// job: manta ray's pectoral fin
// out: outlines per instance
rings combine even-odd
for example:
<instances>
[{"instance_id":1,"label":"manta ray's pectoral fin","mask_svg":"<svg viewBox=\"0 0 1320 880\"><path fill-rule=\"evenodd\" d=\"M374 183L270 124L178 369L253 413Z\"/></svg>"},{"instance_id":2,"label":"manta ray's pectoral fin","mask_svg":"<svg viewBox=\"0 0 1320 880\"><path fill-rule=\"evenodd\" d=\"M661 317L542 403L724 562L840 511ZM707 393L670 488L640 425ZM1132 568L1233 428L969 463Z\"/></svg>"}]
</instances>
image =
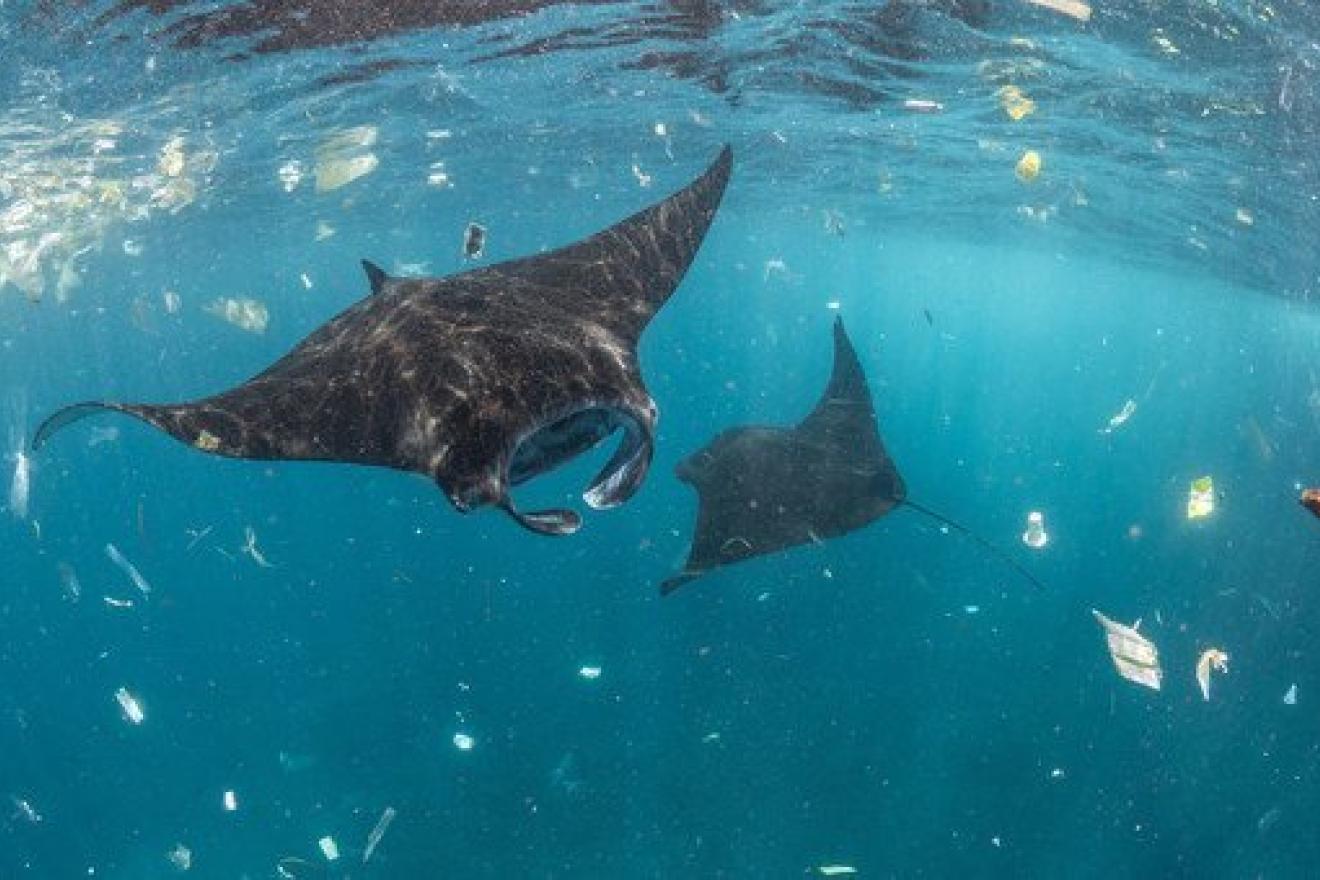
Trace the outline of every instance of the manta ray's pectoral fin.
<instances>
[{"instance_id":1,"label":"manta ray's pectoral fin","mask_svg":"<svg viewBox=\"0 0 1320 880\"><path fill-rule=\"evenodd\" d=\"M653 455L653 438L649 424L634 416L620 420L625 432L617 449L583 494L584 501L594 509L607 509L624 503L639 489L647 474Z\"/></svg>"},{"instance_id":2,"label":"manta ray's pectoral fin","mask_svg":"<svg viewBox=\"0 0 1320 880\"><path fill-rule=\"evenodd\" d=\"M692 572L684 571L663 581L660 585L660 590L661 596L667 596L682 586L700 577L701 572Z\"/></svg>"},{"instance_id":3,"label":"manta ray's pectoral fin","mask_svg":"<svg viewBox=\"0 0 1320 880\"><path fill-rule=\"evenodd\" d=\"M498 502L498 506L502 509L521 525L528 530L541 535L557 536L572 535L583 525L580 515L570 509L553 509L527 512L519 511L507 495Z\"/></svg>"}]
</instances>

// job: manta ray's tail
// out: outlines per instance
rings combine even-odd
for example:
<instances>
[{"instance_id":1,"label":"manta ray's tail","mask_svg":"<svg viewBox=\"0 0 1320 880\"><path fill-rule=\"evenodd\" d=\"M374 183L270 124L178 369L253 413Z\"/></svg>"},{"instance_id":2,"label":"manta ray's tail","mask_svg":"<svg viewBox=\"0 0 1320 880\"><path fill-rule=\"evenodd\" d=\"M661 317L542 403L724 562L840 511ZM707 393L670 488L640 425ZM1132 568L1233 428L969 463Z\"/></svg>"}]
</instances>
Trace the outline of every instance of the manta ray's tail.
<instances>
[{"instance_id":1,"label":"manta ray's tail","mask_svg":"<svg viewBox=\"0 0 1320 880\"><path fill-rule=\"evenodd\" d=\"M962 524L946 516L905 498L901 504L927 516L936 521L953 529L966 536L1038 588L1045 589L1044 584L1000 548L977 534Z\"/></svg>"}]
</instances>

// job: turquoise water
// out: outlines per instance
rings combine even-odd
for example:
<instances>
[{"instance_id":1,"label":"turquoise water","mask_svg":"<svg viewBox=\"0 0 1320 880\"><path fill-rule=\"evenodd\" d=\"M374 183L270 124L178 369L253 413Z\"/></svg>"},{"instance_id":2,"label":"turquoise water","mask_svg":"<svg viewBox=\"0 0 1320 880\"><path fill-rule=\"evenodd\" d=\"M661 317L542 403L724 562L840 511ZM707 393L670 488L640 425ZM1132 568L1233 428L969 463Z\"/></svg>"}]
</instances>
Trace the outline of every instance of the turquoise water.
<instances>
[{"instance_id":1,"label":"turquoise water","mask_svg":"<svg viewBox=\"0 0 1320 880\"><path fill-rule=\"evenodd\" d=\"M661 411L656 463L641 493L564 540L533 537L495 511L460 514L419 477L349 466L242 462L201 455L129 419L80 422L32 458L27 508L0 515L0 876L140 878L179 874L166 855L181 843L206 877L483 877L792 877L836 864L864 876L1306 877L1319 856L1320 686L1315 657L1318 525L1295 500L1316 479L1317 381L1317 22L1304 5L1098 6L1090 23L1004 1L976 11L938 4L868 8L777 5L437 5L416 21L405 3L348 42L318 28L318 7L259 3L3 7L0 234L11 282L0 291L0 437L12 454L50 410L77 399L189 399L243 381L368 290L360 257L408 275L458 272L467 222L488 227L487 263L569 243L683 186L729 141L737 161L727 198L689 276L642 338L642 370ZM685 558L696 502L672 467L726 426L794 423L813 406L830 372L830 323L842 313L870 380L882 432L913 497L997 544L1046 584L1038 590L973 543L903 508L852 536L719 571L661 601L656 588ZM1156 693L1117 676L1090 608L1131 624L1159 645L1166 680ZM376 169L342 188L317 193L313 173L326 139L351 126L374 126ZM570 505L610 453L603 448L519 490L523 506ZM265 332L245 332L206 310L221 297L253 297L269 310ZM1190 481L1214 476L1216 512L1193 523L1184 514ZM1212 645L1232 657L1204 702L1192 668ZM1014 123L995 92L1007 83L1025 90L1037 110ZM1044 512L1051 542L1035 553L1018 539L1030 510ZM153 587L145 598L105 554L111 542ZM1028 185L1012 169L1024 149L1040 151L1044 170ZM365 839L387 806L398 814L365 865ZM131 725L115 701L121 686L140 700L144 721ZM940 115L905 111L906 98L942 101ZM1137 408L1112 434L1100 432L1130 398ZM303 178L289 191L278 173L294 161ZM316 846L328 834L343 856L329 863Z\"/></svg>"}]
</instances>

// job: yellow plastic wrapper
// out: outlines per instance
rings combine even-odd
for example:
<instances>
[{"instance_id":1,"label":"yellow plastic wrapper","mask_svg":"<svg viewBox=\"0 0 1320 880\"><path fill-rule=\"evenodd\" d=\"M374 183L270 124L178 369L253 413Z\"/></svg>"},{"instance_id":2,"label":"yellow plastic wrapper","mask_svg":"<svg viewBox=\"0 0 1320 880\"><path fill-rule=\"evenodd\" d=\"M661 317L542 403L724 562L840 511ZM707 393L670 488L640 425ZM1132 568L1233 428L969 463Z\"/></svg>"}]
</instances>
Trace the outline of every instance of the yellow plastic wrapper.
<instances>
[{"instance_id":1,"label":"yellow plastic wrapper","mask_svg":"<svg viewBox=\"0 0 1320 880\"><path fill-rule=\"evenodd\" d=\"M1018 178L1024 182L1034 181L1038 176L1042 168L1042 159L1039 153L1033 150L1029 150L1024 153L1016 164L1015 171Z\"/></svg>"},{"instance_id":2,"label":"yellow plastic wrapper","mask_svg":"<svg viewBox=\"0 0 1320 880\"><path fill-rule=\"evenodd\" d=\"M1212 476L1205 476L1192 481L1189 491L1186 513L1188 520L1204 518L1209 516L1214 510L1214 489Z\"/></svg>"},{"instance_id":3,"label":"yellow plastic wrapper","mask_svg":"<svg viewBox=\"0 0 1320 880\"><path fill-rule=\"evenodd\" d=\"M1024 94L1017 85L1004 85L997 92L1001 107L1008 116L1014 121L1019 121L1035 112L1036 107L1034 101Z\"/></svg>"},{"instance_id":4,"label":"yellow plastic wrapper","mask_svg":"<svg viewBox=\"0 0 1320 880\"><path fill-rule=\"evenodd\" d=\"M1108 648L1116 669L1123 678L1155 690L1161 690L1162 672L1156 646L1138 632L1135 625L1130 627L1119 623L1092 609L1092 613L1104 629Z\"/></svg>"}]
</instances>

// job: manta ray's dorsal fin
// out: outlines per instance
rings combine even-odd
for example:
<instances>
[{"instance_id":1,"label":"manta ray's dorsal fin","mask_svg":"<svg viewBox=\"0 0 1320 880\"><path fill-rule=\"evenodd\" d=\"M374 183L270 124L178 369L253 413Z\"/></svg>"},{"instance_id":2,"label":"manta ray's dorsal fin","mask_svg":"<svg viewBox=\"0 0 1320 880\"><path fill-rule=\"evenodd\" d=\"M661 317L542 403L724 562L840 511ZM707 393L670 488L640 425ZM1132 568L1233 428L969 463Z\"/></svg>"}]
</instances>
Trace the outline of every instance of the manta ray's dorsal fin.
<instances>
[{"instance_id":1,"label":"manta ray's dorsal fin","mask_svg":"<svg viewBox=\"0 0 1320 880\"><path fill-rule=\"evenodd\" d=\"M569 314L585 312L634 340L677 287L692 262L715 215L728 182L732 165L732 152L726 145L705 172L690 184L669 197L580 242L544 254L500 264L488 271L534 285L539 299L552 299Z\"/></svg>"},{"instance_id":2,"label":"manta ray's dorsal fin","mask_svg":"<svg viewBox=\"0 0 1320 880\"><path fill-rule=\"evenodd\" d=\"M389 275L381 268L376 264L368 260L362 259L361 264L367 276L371 290L372 295L378 294L391 279Z\"/></svg>"}]
</instances>

